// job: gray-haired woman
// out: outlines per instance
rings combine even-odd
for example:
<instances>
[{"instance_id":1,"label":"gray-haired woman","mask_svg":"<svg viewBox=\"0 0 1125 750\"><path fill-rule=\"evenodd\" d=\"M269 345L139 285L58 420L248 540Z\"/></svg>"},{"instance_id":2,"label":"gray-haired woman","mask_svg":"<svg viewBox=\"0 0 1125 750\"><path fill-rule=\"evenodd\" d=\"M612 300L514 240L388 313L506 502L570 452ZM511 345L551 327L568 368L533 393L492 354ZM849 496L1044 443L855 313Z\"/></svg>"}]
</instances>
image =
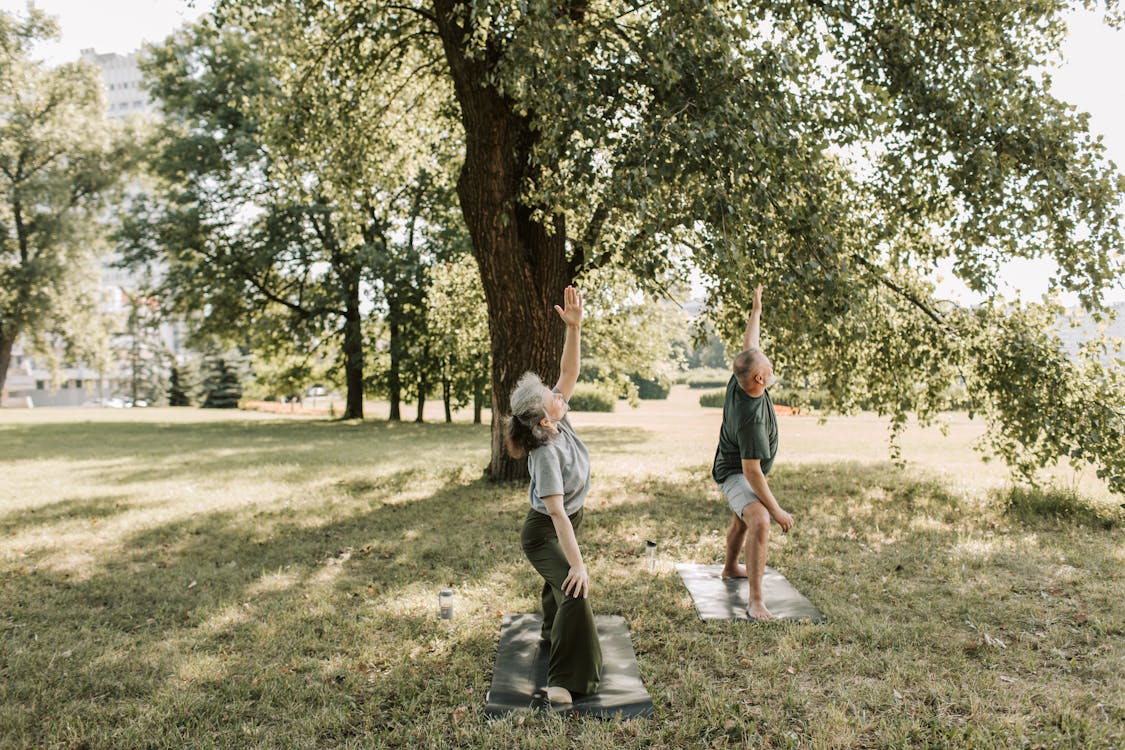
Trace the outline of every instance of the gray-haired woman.
<instances>
[{"instance_id":1,"label":"gray-haired woman","mask_svg":"<svg viewBox=\"0 0 1125 750\"><path fill-rule=\"evenodd\" d=\"M574 694L596 693L600 682L603 657L588 597L590 582L575 533L582 520L583 507L590 485L589 453L567 419L568 401L577 381L580 365L581 295L569 285L564 294L564 308L554 306L567 327L558 383L550 390L533 372L524 373L510 396L511 416L507 421L505 434L508 451L515 458L527 456L530 475L530 508L521 532L521 546L526 556L545 581L542 591L543 622L542 637L550 642L546 695L553 704L571 704Z\"/></svg>"}]
</instances>

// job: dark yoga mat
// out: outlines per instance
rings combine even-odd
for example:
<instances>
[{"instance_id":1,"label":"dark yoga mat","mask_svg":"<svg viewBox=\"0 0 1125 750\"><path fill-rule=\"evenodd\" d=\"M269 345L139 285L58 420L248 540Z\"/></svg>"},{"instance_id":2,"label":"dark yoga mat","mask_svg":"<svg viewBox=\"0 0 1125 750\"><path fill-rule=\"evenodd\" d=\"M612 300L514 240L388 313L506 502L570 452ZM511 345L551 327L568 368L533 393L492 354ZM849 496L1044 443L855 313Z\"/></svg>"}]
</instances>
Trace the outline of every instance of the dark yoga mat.
<instances>
[{"instance_id":1,"label":"dark yoga mat","mask_svg":"<svg viewBox=\"0 0 1125 750\"><path fill-rule=\"evenodd\" d=\"M746 579L722 580L721 575L722 565L710 565L679 563L675 566L691 595L697 611L702 620L749 620L746 610L748 603L748 583ZM762 582L764 599L767 608L780 619L819 623L826 620L824 614L775 570L767 566Z\"/></svg>"},{"instance_id":2,"label":"dark yoga mat","mask_svg":"<svg viewBox=\"0 0 1125 750\"><path fill-rule=\"evenodd\" d=\"M577 699L572 705L551 707L546 700L545 691L549 645L540 641L541 614L506 615L503 620L491 687L486 697L485 716L498 717L515 712L552 711L605 718L649 717L653 712L652 700L642 682L632 646L628 626L622 616L595 615L595 621L601 642L604 664L601 686L598 693Z\"/></svg>"}]
</instances>

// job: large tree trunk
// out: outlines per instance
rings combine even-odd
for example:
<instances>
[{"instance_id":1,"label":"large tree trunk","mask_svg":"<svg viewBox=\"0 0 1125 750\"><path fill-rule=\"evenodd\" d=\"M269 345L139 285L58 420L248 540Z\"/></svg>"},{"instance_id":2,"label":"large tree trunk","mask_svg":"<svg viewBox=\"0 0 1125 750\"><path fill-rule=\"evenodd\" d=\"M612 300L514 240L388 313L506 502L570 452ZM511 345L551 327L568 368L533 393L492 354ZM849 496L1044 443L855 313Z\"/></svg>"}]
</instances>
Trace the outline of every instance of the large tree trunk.
<instances>
[{"instance_id":1,"label":"large tree trunk","mask_svg":"<svg viewBox=\"0 0 1125 750\"><path fill-rule=\"evenodd\" d=\"M14 333L10 333L2 326L0 326L0 406L2 406L2 396L7 374L10 366L12 352L14 347L15 337Z\"/></svg>"},{"instance_id":2,"label":"large tree trunk","mask_svg":"<svg viewBox=\"0 0 1125 750\"><path fill-rule=\"evenodd\" d=\"M358 268L353 272L349 271L349 278L345 280L346 288L344 338L343 350L345 359L346 403L343 419L363 419L363 398L364 394L363 373L363 353L362 320L360 306L360 294L359 273Z\"/></svg>"},{"instance_id":3,"label":"large tree trunk","mask_svg":"<svg viewBox=\"0 0 1125 750\"><path fill-rule=\"evenodd\" d=\"M435 0L438 23L460 106L466 138L466 154L456 188L477 259L488 308L492 362L492 448L488 474L497 482L527 478L526 460L513 460L504 449L501 420L509 414L509 394L524 371L535 371L549 387L556 383L565 329L552 308L573 276L567 262L565 224L557 214L548 226L532 219L533 207L520 203L522 183L534 172L530 157L535 138L530 117L516 113L513 103L487 82L494 61L485 53L466 59L464 47L465 31L458 22L452 0Z\"/></svg>"}]
</instances>

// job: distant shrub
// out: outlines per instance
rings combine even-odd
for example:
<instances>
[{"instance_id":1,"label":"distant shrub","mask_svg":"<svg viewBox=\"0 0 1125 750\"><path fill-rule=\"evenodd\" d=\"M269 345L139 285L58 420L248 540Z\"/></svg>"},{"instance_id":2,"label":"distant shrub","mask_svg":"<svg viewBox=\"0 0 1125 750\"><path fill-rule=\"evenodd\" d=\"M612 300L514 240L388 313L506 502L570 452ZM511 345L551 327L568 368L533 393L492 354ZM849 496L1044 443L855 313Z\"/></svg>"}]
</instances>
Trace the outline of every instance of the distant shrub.
<instances>
[{"instance_id":1,"label":"distant shrub","mask_svg":"<svg viewBox=\"0 0 1125 750\"><path fill-rule=\"evenodd\" d=\"M821 409L828 400L828 392L817 389L808 389L784 387L779 386L770 390L771 399L774 403L799 408Z\"/></svg>"},{"instance_id":2,"label":"distant shrub","mask_svg":"<svg viewBox=\"0 0 1125 750\"><path fill-rule=\"evenodd\" d=\"M702 407L709 407L722 408L724 404L726 390L718 390L702 394L699 399L699 402Z\"/></svg>"},{"instance_id":3,"label":"distant shrub","mask_svg":"<svg viewBox=\"0 0 1125 750\"><path fill-rule=\"evenodd\" d=\"M659 377L652 379L644 378L635 374L630 376L630 380L633 382L637 389L637 395L639 399L646 400L662 400L667 399L671 389L671 383L667 378Z\"/></svg>"},{"instance_id":4,"label":"distant shrub","mask_svg":"<svg viewBox=\"0 0 1125 750\"><path fill-rule=\"evenodd\" d=\"M719 369L710 369L706 370L700 370L688 371L683 380L689 387L693 389L716 388L723 387L728 383L731 376L731 372Z\"/></svg>"},{"instance_id":5,"label":"distant shrub","mask_svg":"<svg viewBox=\"0 0 1125 750\"><path fill-rule=\"evenodd\" d=\"M616 398L602 388L588 384L578 384L569 400L569 408L574 411L597 412L613 412L616 405Z\"/></svg>"}]
</instances>

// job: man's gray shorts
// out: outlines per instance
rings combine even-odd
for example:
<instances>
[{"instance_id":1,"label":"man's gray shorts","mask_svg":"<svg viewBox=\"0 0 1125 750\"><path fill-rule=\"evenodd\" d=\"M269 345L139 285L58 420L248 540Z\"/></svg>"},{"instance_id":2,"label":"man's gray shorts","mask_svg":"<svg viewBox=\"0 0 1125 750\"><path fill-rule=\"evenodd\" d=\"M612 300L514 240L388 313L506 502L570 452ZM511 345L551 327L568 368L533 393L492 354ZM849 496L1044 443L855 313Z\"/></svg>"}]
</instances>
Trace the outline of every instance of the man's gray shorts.
<instances>
[{"instance_id":1,"label":"man's gray shorts","mask_svg":"<svg viewBox=\"0 0 1125 750\"><path fill-rule=\"evenodd\" d=\"M721 491L728 501L728 505L734 514L741 519L743 510L751 503L761 501L752 489L746 476L742 473L737 473L729 477L720 484Z\"/></svg>"}]
</instances>

